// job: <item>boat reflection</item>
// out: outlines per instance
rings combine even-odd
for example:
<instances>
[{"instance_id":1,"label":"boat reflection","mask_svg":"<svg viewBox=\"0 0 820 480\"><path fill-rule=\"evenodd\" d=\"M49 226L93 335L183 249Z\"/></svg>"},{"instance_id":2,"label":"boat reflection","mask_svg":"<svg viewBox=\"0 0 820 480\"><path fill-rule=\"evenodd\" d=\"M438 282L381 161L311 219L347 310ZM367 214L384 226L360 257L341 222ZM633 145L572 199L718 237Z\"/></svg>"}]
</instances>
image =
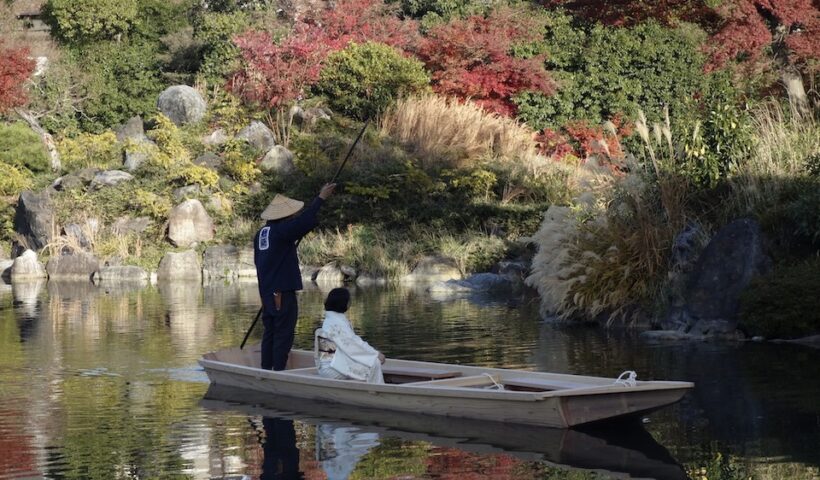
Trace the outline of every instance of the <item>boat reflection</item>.
<instances>
[{"instance_id":1,"label":"boat reflection","mask_svg":"<svg viewBox=\"0 0 820 480\"><path fill-rule=\"evenodd\" d=\"M316 426L316 458L329 479L344 479L352 472L360 458L379 443L380 437L394 437L408 441L423 441L439 447L448 447L479 454L504 453L529 461L542 461L552 466L572 470L589 470L621 478L675 480L688 478L684 470L662 445L658 443L636 422L609 424L604 428L573 430L523 426L481 421L380 411L271 395L229 387L211 385L200 404L206 409L236 411L255 416L261 416L270 442L265 444L264 479L301 479L303 474L293 470L294 457L298 467L298 452L293 431L293 419Z\"/></svg>"}]
</instances>

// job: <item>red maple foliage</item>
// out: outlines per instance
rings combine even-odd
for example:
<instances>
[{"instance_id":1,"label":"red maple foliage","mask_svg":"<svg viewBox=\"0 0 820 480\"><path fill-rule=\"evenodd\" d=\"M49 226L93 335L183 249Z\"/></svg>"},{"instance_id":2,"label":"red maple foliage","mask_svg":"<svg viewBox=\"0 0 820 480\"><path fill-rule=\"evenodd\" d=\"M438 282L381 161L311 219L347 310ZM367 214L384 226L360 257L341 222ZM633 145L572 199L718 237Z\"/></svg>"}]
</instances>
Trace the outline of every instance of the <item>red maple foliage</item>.
<instances>
[{"instance_id":1,"label":"red maple foliage","mask_svg":"<svg viewBox=\"0 0 820 480\"><path fill-rule=\"evenodd\" d=\"M234 38L234 43L239 47L243 61L243 67L230 78L228 85L228 89L247 102L274 108L282 106L297 99L303 94L303 90L318 80L321 69L321 62L325 57L327 49L324 44L310 40L315 27L303 24L297 26L292 34L276 44L268 33L250 31Z\"/></svg>"},{"instance_id":2,"label":"red maple foliage","mask_svg":"<svg viewBox=\"0 0 820 480\"><path fill-rule=\"evenodd\" d=\"M583 160L592 156L605 160L614 167L621 167L625 156L620 139L630 136L633 132L630 122L625 121L622 115L618 114L610 120L617 136L606 132L602 126L594 126L583 120L570 122L562 127L562 132L550 129L545 129L536 134L535 141L540 154L556 160L562 160L568 155L572 155Z\"/></svg>"},{"instance_id":3,"label":"red maple foliage","mask_svg":"<svg viewBox=\"0 0 820 480\"><path fill-rule=\"evenodd\" d=\"M544 56L535 56L527 59L514 57L511 53L511 47L516 44L541 40L543 29L536 19L508 9L500 9L487 16L472 16L465 19L455 19L446 24L432 28L420 45L418 55L432 73L433 89L439 93L470 99L490 111L513 116L517 110L510 97L523 91L539 91L550 95L556 89L544 66Z\"/></svg>"},{"instance_id":4,"label":"red maple foliage","mask_svg":"<svg viewBox=\"0 0 820 480\"><path fill-rule=\"evenodd\" d=\"M702 0L654 0L650 1L642 0L542 0L542 4L549 7L562 7L575 15L588 20L600 22L606 25L617 26L631 26L650 19L656 20L664 24L673 24L680 19L701 24L714 24L720 19L715 11Z\"/></svg>"},{"instance_id":5,"label":"red maple foliage","mask_svg":"<svg viewBox=\"0 0 820 480\"><path fill-rule=\"evenodd\" d=\"M814 0L734 0L718 6L718 11L724 19L724 23L710 41L710 61L707 68L712 69L720 68L730 61L740 59L755 61L761 58L766 48L781 39L790 62L817 70L820 59L820 3Z\"/></svg>"},{"instance_id":6,"label":"red maple foliage","mask_svg":"<svg viewBox=\"0 0 820 480\"><path fill-rule=\"evenodd\" d=\"M27 97L25 89L25 83L30 77L34 69L35 63L29 56L29 50L26 48L4 48L1 40L0 43L0 113L4 112L13 108L25 105L27 102Z\"/></svg>"},{"instance_id":7,"label":"red maple foliage","mask_svg":"<svg viewBox=\"0 0 820 480\"><path fill-rule=\"evenodd\" d=\"M393 9L380 0L341 0L331 8L313 11L303 19L296 22L291 32L277 44L268 33L250 31L233 38L242 56L242 67L232 75L228 83L228 88L247 102L274 108L283 106L299 98L305 89L317 81L324 61L328 54L344 48L351 42L362 43L368 41L381 42L405 51L411 50L419 39L416 21L410 20L400 20Z\"/></svg>"},{"instance_id":8,"label":"red maple foliage","mask_svg":"<svg viewBox=\"0 0 820 480\"><path fill-rule=\"evenodd\" d=\"M317 27L315 41L324 43L331 51L344 49L350 42L362 43L369 41L384 43L404 51L411 50L419 40L418 26L416 21L409 19L399 20L395 6L391 6L380 0L340 0L333 6L326 9L312 11L303 21Z\"/></svg>"}]
</instances>

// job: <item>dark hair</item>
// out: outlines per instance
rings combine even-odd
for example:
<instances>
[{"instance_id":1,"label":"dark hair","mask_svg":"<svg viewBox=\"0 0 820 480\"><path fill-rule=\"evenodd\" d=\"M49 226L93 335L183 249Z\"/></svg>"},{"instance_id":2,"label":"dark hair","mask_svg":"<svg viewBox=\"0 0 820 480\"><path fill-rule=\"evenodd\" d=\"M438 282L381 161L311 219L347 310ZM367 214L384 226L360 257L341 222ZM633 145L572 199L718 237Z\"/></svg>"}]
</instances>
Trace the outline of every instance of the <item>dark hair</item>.
<instances>
[{"instance_id":1,"label":"dark hair","mask_svg":"<svg viewBox=\"0 0 820 480\"><path fill-rule=\"evenodd\" d=\"M328 294L324 304L325 310L341 313L345 313L348 309L350 298L350 292L345 288L333 288Z\"/></svg>"}]
</instances>

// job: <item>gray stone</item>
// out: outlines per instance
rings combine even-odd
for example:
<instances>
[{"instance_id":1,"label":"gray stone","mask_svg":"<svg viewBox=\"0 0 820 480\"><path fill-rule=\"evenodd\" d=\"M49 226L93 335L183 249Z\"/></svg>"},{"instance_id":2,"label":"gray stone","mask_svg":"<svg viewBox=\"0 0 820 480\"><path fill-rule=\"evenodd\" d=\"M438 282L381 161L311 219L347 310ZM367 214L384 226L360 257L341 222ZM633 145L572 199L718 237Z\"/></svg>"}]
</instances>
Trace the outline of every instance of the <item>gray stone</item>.
<instances>
[{"instance_id":1,"label":"gray stone","mask_svg":"<svg viewBox=\"0 0 820 480\"><path fill-rule=\"evenodd\" d=\"M101 170L97 168L91 167L87 168L81 169L73 173L76 175L85 181L88 185Z\"/></svg>"},{"instance_id":2,"label":"gray stone","mask_svg":"<svg viewBox=\"0 0 820 480\"><path fill-rule=\"evenodd\" d=\"M47 277L46 271L42 264L38 261L37 254L31 250L27 250L22 254L15 258L11 267L10 277L12 282L27 281L45 278Z\"/></svg>"},{"instance_id":3,"label":"gray stone","mask_svg":"<svg viewBox=\"0 0 820 480\"><path fill-rule=\"evenodd\" d=\"M421 259L411 273L401 278L402 283L432 283L454 279L461 279L461 274L456 263L452 258L441 256L428 256Z\"/></svg>"},{"instance_id":4,"label":"gray stone","mask_svg":"<svg viewBox=\"0 0 820 480\"><path fill-rule=\"evenodd\" d=\"M715 234L692 268L686 280L682 300L678 303L673 302L671 308L663 318L662 327L667 330L680 330L698 336L733 337L737 327L739 296L755 275L762 275L768 270L770 261L763 251L763 242L760 227L756 221L749 219L742 219L731 222Z\"/></svg>"},{"instance_id":5,"label":"gray stone","mask_svg":"<svg viewBox=\"0 0 820 480\"><path fill-rule=\"evenodd\" d=\"M179 201L187 199L198 196L201 192L200 186L196 185L185 185L187 186L180 187L174 190L172 194L175 200Z\"/></svg>"},{"instance_id":6,"label":"gray stone","mask_svg":"<svg viewBox=\"0 0 820 480\"><path fill-rule=\"evenodd\" d=\"M303 127L314 127L319 121L332 119L330 110L317 107L311 107L313 108L292 110L293 118L294 122Z\"/></svg>"},{"instance_id":7,"label":"gray stone","mask_svg":"<svg viewBox=\"0 0 820 480\"><path fill-rule=\"evenodd\" d=\"M133 116L125 124L117 128L115 131L118 142L123 142L130 140L138 143L141 142L148 141L148 138L145 133L144 128L143 121L140 116Z\"/></svg>"},{"instance_id":8,"label":"gray stone","mask_svg":"<svg viewBox=\"0 0 820 480\"><path fill-rule=\"evenodd\" d=\"M130 181L134 179L133 175L127 172L119 170L108 170L96 174L91 182L91 188L100 188L108 186L114 186L120 183Z\"/></svg>"},{"instance_id":9,"label":"gray stone","mask_svg":"<svg viewBox=\"0 0 820 480\"><path fill-rule=\"evenodd\" d=\"M273 133L264 123L257 121L253 121L250 125L244 128L237 134L237 138L246 140L251 145L258 150L266 152L273 148L275 145L275 138Z\"/></svg>"},{"instance_id":10,"label":"gray stone","mask_svg":"<svg viewBox=\"0 0 820 480\"><path fill-rule=\"evenodd\" d=\"M205 115L207 106L204 100L197 90L187 85L177 85L168 88L160 94L157 103L157 108L177 125L181 125L199 122Z\"/></svg>"},{"instance_id":11,"label":"gray stone","mask_svg":"<svg viewBox=\"0 0 820 480\"><path fill-rule=\"evenodd\" d=\"M132 283L147 284L149 277L148 272L143 268L136 266L107 266L101 267L94 277L95 283L102 285L116 284L121 283Z\"/></svg>"},{"instance_id":12,"label":"gray stone","mask_svg":"<svg viewBox=\"0 0 820 480\"><path fill-rule=\"evenodd\" d=\"M266 154L260 163L259 166L262 171L273 172L279 174L288 174L293 173L296 169L293 161L294 155L285 147L280 145L276 145Z\"/></svg>"},{"instance_id":13,"label":"gray stone","mask_svg":"<svg viewBox=\"0 0 820 480\"><path fill-rule=\"evenodd\" d=\"M99 230L99 220L92 218L86 221L84 225L77 224L75 223L67 225L63 229L65 236L73 238L80 247L86 250L91 250L91 239L89 239L89 234L93 238Z\"/></svg>"},{"instance_id":14,"label":"gray stone","mask_svg":"<svg viewBox=\"0 0 820 480\"><path fill-rule=\"evenodd\" d=\"M39 250L47 245L57 231L53 224L54 219L53 204L48 192L43 192L39 194L27 190L20 193L14 219L14 230L23 237L28 247Z\"/></svg>"},{"instance_id":15,"label":"gray stone","mask_svg":"<svg viewBox=\"0 0 820 480\"><path fill-rule=\"evenodd\" d=\"M339 267L334 264L327 264L320 268L316 274L314 282L320 285L327 286L339 286L343 284L345 277Z\"/></svg>"},{"instance_id":16,"label":"gray stone","mask_svg":"<svg viewBox=\"0 0 820 480\"><path fill-rule=\"evenodd\" d=\"M150 218L146 217L120 217L112 224L111 229L114 233L125 235L131 233L139 234L146 230L151 224Z\"/></svg>"},{"instance_id":17,"label":"gray stone","mask_svg":"<svg viewBox=\"0 0 820 480\"><path fill-rule=\"evenodd\" d=\"M222 157L210 152L206 152L198 157L193 161L194 164L206 167L215 170L219 170L224 163Z\"/></svg>"},{"instance_id":18,"label":"gray stone","mask_svg":"<svg viewBox=\"0 0 820 480\"><path fill-rule=\"evenodd\" d=\"M64 191L77 189L84 188L88 183L82 178L77 175L70 174L57 178L52 184L52 188L58 191Z\"/></svg>"},{"instance_id":19,"label":"gray stone","mask_svg":"<svg viewBox=\"0 0 820 480\"><path fill-rule=\"evenodd\" d=\"M228 141L230 137L226 133L222 127L203 137L202 144L210 146L218 146L223 144Z\"/></svg>"},{"instance_id":20,"label":"gray stone","mask_svg":"<svg viewBox=\"0 0 820 480\"><path fill-rule=\"evenodd\" d=\"M169 252L162 258L156 274L158 281L174 281L178 280L195 281L201 281L202 275L200 262L196 251L191 250L180 252Z\"/></svg>"},{"instance_id":21,"label":"gray stone","mask_svg":"<svg viewBox=\"0 0 820 480\"><path fill-rule=\"evenodd\" d=\"M56 256L49 259L46 265L46 270L50 279L65 279L90 281L94 273L99 270L99 260L94 256L80 252L76 252L72 254Z\"/></svg>"},{"instance_id":22,"label":"gray stone","mask_svg":"<svg viewBox=\"0 0 820 480\"><path fill-rule=\"evenodd\" d=\"M199 200L191 199L184 202L175 207L169 215L168 239L176 246L189 247L200 242L212 240L214 236L214 225L212 220Z\"/></svg>"}]
</instances>

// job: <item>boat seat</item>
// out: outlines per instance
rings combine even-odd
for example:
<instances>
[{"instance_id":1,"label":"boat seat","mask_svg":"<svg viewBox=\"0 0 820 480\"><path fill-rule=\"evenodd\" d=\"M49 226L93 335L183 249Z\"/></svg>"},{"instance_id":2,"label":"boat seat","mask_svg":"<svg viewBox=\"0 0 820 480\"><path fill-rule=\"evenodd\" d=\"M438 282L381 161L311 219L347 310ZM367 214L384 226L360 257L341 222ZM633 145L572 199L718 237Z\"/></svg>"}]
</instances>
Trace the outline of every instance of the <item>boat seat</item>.
<instances>
[{"instance_id":1,"label":"boat seat","mask_svg":"<svg viewBox=\"0 0 820 480\"><path fill-rule=\"evenodd\" d=\"M510 390L541 391L546 391L593 387L598 386L593 384L565 381L549 379L538 379L523 377L508 377L504 376L502 382L505 387Z\"/></svg>"},{"instance_id":2,"label":"boat seat","mask_svg":"<svg viewBox=\"0 0 820 480\"><path fill-rule=\"evenodd\" d=\"M459 377L463 374L459 371L444 369L415 367L393 366L383 366L382 371L386 383L406 383Z\"/></svg>"}]
</instances>

